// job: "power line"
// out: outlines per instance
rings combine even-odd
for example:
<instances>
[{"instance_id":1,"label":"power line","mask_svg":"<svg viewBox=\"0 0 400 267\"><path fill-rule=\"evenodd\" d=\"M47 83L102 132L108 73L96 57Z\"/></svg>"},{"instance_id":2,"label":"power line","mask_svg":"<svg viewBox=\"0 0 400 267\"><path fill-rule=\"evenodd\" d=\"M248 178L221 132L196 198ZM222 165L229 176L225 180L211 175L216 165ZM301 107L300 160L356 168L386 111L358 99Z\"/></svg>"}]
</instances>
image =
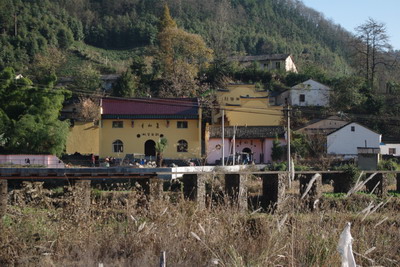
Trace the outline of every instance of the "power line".
<instances>
[{"instance_id":1,"label":"power line","mask_svg":"<svg viewBox=\"0 0 400 267\"><path fill-rule=\"evenodd\" d=\"M271 113L271 109L259 108L255 107L251 108L237 106L238 108L223 106L215 105L211 106L206 104L202 105L203 104L190 105L186 103L179 103L179 101L173 104L164 102L164 103L157 102L158 100L167 99L172 99L170 98L136 98L112 97L108 97L101 93L97 91L84 90L75 87L73 90L68 89L64 88L64 89L76 94L87 95L97 98L107 98L111 99L124 100L135 99L135 101L146 102L151 103L152 101L160 105L175 106L198 107L204 109L219 110L223 109L227 111L242 113L254 114L267 115L281 117L284 115L282 114ZM29 86L33 89L36 88L42 89L46 89L46 92L36 91L36 93L42 93L46 94L51 93L55 93L59 94L58 90L61 90L54 87L50 89L47 85L41 84L36 84L32 85L24 85ZM382 116L378 115L353 113L344 113L348 116L350 116L356 119L382 119ZM320 111L305 110L301 110L302 113L315 114L320 114ZM383 118L387 119L400 122L400 117L391 116L393 117L386 116ZM384 123L389 125L400 126L399 125L391 123ZM9 81L9 79L4 79L0 78L0 81ZM330 113L329 116L338 115L334 113ZM281 110L283 114L283 105ZM180 99L178 98L172 98L175 99Z\"/></svg>"}]
</instances>

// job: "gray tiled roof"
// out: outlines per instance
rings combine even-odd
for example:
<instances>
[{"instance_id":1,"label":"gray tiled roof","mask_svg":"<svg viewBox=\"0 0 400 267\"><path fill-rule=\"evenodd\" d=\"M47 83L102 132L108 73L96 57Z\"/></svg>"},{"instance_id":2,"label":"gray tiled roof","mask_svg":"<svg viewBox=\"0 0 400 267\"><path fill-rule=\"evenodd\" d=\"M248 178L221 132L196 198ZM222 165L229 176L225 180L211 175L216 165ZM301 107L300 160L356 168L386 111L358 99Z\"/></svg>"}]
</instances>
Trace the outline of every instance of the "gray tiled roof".
<instances>
[{"instance_id":1,"label":"gray tiled roof","mask_svg":"<svg viewBox=\"0 0 400 267\"><path fill-rule=\"evenodd\" d=\"M277 136L281 137L285 134L283 126L238 126L236 133L236 139L270 138L274 138ZM221 138L222 134L222 127L219 125L210 125L209 130L210 138ZM229 126L225 128L225 132L224 134L226 138L232 138L234 133L234 126Z\"/></svg>"}]
</instances>

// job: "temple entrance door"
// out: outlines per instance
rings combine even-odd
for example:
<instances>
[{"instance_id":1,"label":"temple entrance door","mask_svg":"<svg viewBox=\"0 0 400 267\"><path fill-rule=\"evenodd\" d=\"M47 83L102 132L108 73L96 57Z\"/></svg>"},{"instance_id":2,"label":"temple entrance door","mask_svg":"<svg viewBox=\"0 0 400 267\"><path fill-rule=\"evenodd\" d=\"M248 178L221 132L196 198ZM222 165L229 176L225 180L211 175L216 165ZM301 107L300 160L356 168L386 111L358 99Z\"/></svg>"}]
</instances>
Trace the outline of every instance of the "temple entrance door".
<instances>
[{"instance_id":1,"label":"temple entrance door","mask_svg":"<svg viewBox=\"0 0 400 267\"><path fill-rule=\"evenodd\" d=\"M243 164L247 164L252 160L251 156L252 158L252 153L251 149L246 147L242 151L242 160Z\"/></svg>"},{"instance_id":2,"label":"temple entrance door","mask_svg":"<svg viewBox=\"0 0 400 267\"><path fill-rule=\"evenodd\" d=\"M155 141L151 140L147 140L144 145L145 147L145 155L146 157L150 156L155 157L156 155L155 145Z\"/></svg>"}]
</instances>

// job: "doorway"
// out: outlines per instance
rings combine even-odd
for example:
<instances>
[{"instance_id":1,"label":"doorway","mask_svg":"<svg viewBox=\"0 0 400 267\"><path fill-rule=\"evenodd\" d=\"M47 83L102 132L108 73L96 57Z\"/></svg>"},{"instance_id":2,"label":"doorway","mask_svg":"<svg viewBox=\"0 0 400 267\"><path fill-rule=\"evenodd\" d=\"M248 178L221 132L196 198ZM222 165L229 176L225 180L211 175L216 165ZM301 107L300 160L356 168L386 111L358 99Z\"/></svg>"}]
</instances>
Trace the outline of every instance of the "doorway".
<instances>
[{"instance_id":1,"label":"doorway","mask_svg":"<svg viewBox=\"0 0 400 267\"><path fill-rule=\"evenodd\" d=\"M151 140L147 140L145 143L145 154L146 158L148 156L154 156L155 158L156 154L155 145L155 141Z\"/></svg>"},{"instance_id":2,"label":"doorway","mask_svg":"<svg viewBox=\"0 0 400 267\"><path fill-rule=\"evenodd\" d=\"M246 147L242 151L242 162L245 164L247 164L251 162L252 160L252 153L251 149Z\"/></svg>"}]
</instances>

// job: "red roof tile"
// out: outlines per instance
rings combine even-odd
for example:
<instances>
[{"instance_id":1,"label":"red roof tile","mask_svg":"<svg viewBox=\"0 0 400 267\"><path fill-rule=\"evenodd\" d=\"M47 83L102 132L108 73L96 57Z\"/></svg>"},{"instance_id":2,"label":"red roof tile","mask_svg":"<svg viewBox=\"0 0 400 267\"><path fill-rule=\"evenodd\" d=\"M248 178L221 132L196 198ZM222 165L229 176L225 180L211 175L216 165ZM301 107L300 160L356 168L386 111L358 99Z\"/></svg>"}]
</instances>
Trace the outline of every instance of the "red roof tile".
<instances>
[{"instance_id":1,"label":"red roof tile","mask_svg":"<svg viewBox=\"0 0 400 267\"><path fill-rule=\"evenodd\" d=\"M191 115L198 115L198 109L199 107L197 98L143 98L123 99L107 98L103 98L101 106L102 106L102 115L154 115L158 116Z\"/></svg>"}]
</instances>

